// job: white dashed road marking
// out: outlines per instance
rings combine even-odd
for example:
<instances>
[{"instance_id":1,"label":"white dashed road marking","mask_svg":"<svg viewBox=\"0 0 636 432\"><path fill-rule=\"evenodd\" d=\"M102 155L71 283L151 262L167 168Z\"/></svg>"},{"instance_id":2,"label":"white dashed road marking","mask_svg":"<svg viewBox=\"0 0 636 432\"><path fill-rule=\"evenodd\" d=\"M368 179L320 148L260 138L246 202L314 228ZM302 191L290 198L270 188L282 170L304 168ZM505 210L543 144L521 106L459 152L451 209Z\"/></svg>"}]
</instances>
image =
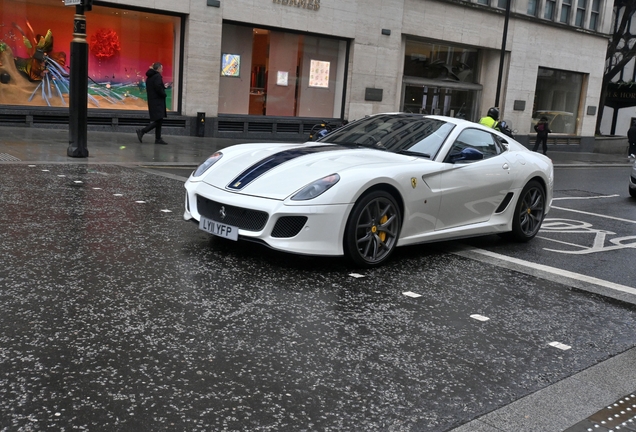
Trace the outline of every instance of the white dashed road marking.
<instances>
[{"instance_id":1,"label":"white dashed road marking","mask_svg":"<svg viewBox=\"0 0 636 432\"><path fill-rule=\"evenodd\" d=\"M549 345L562 350L568 350L572 347L571 346L560 343L555 341L556 342L553 342L549 343Z\"/></svg>"}]
</instances>

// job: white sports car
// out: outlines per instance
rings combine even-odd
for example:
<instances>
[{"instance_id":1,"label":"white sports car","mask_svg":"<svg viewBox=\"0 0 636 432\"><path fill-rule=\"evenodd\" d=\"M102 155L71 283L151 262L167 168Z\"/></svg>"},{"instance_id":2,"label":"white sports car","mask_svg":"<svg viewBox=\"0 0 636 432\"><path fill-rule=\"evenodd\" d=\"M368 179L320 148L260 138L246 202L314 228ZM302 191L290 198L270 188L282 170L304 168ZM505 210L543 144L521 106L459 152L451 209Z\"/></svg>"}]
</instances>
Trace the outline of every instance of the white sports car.
<instances>
[{"instance_id":1,"label":"white sports car","mask_svg":"<svg viewBox=\"0 0 636 432\"><path fill-rule=\"evenodd\" d=\"M630 195L634 198L636 198L636 161L634 161L632 167L632 169L629 180L629 191Z\"/></svg>"},{"instance_id":2,"label":"white sports car","mask_svg":"<svg viewBox=\"0 0 636 432\"><path fill-rule=\"evenodd\" d=\"M318 141L301 144L279 143L261 143L234 145L214 154L196 169L187 181L184 219L197 222L200 229L227 239L256 241L277 250L310 255L347 256L360 266L369 267L383 264L398 246L498 233L519 241L527 241L535 237L551 205L553 185L553 166L549 157L527 150L524 146L499 132L469 121L448 117L398 113L371 115L343 126Z\"/></svg>"}]
</instances>

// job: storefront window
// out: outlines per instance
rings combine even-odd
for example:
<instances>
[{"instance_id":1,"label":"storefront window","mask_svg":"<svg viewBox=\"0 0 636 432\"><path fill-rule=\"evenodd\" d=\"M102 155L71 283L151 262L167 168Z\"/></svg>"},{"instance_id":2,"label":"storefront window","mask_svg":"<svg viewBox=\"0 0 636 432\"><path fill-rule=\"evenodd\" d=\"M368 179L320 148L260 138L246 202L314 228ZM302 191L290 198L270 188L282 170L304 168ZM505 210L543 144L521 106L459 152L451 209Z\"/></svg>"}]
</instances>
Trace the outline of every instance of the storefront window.
<instances>
[{"instance_id":1,"label":"storefront window","mask_svg":"<svg viewBox=\"0 0 636 432\"><path fill-rule=\"evenodd\" d=\"M575 134L577 129L579 107L583 83L583 74L539 67L538 74L530 132L534 132L534 125L543 117L548 118L549 126L553 133Z\"/></svg>"},{"instance_id":2,"label":"storefront window","mask_svg":"<svg viewBox=\"0 0 636 432\"><path fill-rule=\"evenodd\" d=\"M476 49L446 45L422 41L407 40L405 50L402 111L414 113L435 114L475 120L475 106L482 85L475 83L476 77L475 71L478 59L478 53Z\"/></svg>"},{"instance_id":3,"label":"storefront window","mask_svg":"<svg viewBox=\"0 0 636 432\"><path fill-rule=\"evenodd\" d=\"M405 92L403 112L441 115L465 119L470 118L474 104L475 91L455 89L423 85L410 84L405 87Z\"/></svg>"},{"instance_id":4,"label":"storefront window","mask_svg":"<svg viewBox=\"0 0 636 432\"><path fill-rule=\"evenodd\" d=\"M223 24L222 55L220 77L219 114L245 114L263 116L286 116L336 118L341 117L344 86L344 68L346 61L346 42L341 40L228 24ZM241 63L240 67L231 74L226 73L227 58L232 58Z\"/></svg>"},{"instance_id":5,"label":"storefront window","mask_svg":"<svg viewBox=\"0 0 636 432\"><path fill-rule=\"evenodd\" d=\"M153 62L163 63L163 78L168 96L167 104L169 110L176 110L176 73L174 65L178 65L178 45L181 21L179 17L100 6L93 6L93 10L86 13L88 52L89 95L88 100L89 109L146 110L145 73ZM64 6L63 2L50 2L15 0L3 0L0 15L0 105L69 107L70 47L75 10L75 6Z\"/></svg>"}]
</instances>

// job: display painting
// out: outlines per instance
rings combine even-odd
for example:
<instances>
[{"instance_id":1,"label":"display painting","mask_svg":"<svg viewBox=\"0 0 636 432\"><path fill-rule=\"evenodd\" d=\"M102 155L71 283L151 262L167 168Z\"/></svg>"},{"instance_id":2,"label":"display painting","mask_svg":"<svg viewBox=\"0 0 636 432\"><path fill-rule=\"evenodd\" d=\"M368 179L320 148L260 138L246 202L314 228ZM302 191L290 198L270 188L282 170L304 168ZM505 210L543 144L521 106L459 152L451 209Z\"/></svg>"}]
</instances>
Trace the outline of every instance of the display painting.
<instances>
[{"instance_id":1,"label":"display painting","mask_svg":"<svg viewBox=\"0 0 636 432\"><path fill-rule=\"evenodd\" d=\"M172 108L173 72L175 33L179 25L179 18L175 17L108 7L94 6L92 11L86 13L86 40L88 44L88 107L102 109L146 110L145 73L155 61L164 64L163 77L166 88L168 109ZM0 105L65 107L69 105L70 73L70 48L75 8L66 6L61 2L51 2L4 0L0 15Z\"/></svg>"}]
</instances>

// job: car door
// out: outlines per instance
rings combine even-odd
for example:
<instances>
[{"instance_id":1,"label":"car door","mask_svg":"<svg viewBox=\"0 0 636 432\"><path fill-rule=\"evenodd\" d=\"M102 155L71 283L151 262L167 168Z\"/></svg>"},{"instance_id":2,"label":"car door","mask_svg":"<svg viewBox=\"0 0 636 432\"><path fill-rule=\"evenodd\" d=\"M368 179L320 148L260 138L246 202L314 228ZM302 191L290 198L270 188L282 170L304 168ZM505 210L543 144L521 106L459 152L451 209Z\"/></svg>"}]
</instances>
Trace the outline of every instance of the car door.
<instances>
[{"instance_id":1,"label":"car door","mask_svg":"<svg viewBox=\"0 0 636 432\"><path fill-rule=\"evenodd\" d=\"M436 230L446 229L488 221L491 216L505 197L513 181L512 166L505 157L506 149L494 134L475 128L467 128L459 134L444 160L444 166L441 173L441 201L436 226Z\"/></svg>"}]
</instances>

